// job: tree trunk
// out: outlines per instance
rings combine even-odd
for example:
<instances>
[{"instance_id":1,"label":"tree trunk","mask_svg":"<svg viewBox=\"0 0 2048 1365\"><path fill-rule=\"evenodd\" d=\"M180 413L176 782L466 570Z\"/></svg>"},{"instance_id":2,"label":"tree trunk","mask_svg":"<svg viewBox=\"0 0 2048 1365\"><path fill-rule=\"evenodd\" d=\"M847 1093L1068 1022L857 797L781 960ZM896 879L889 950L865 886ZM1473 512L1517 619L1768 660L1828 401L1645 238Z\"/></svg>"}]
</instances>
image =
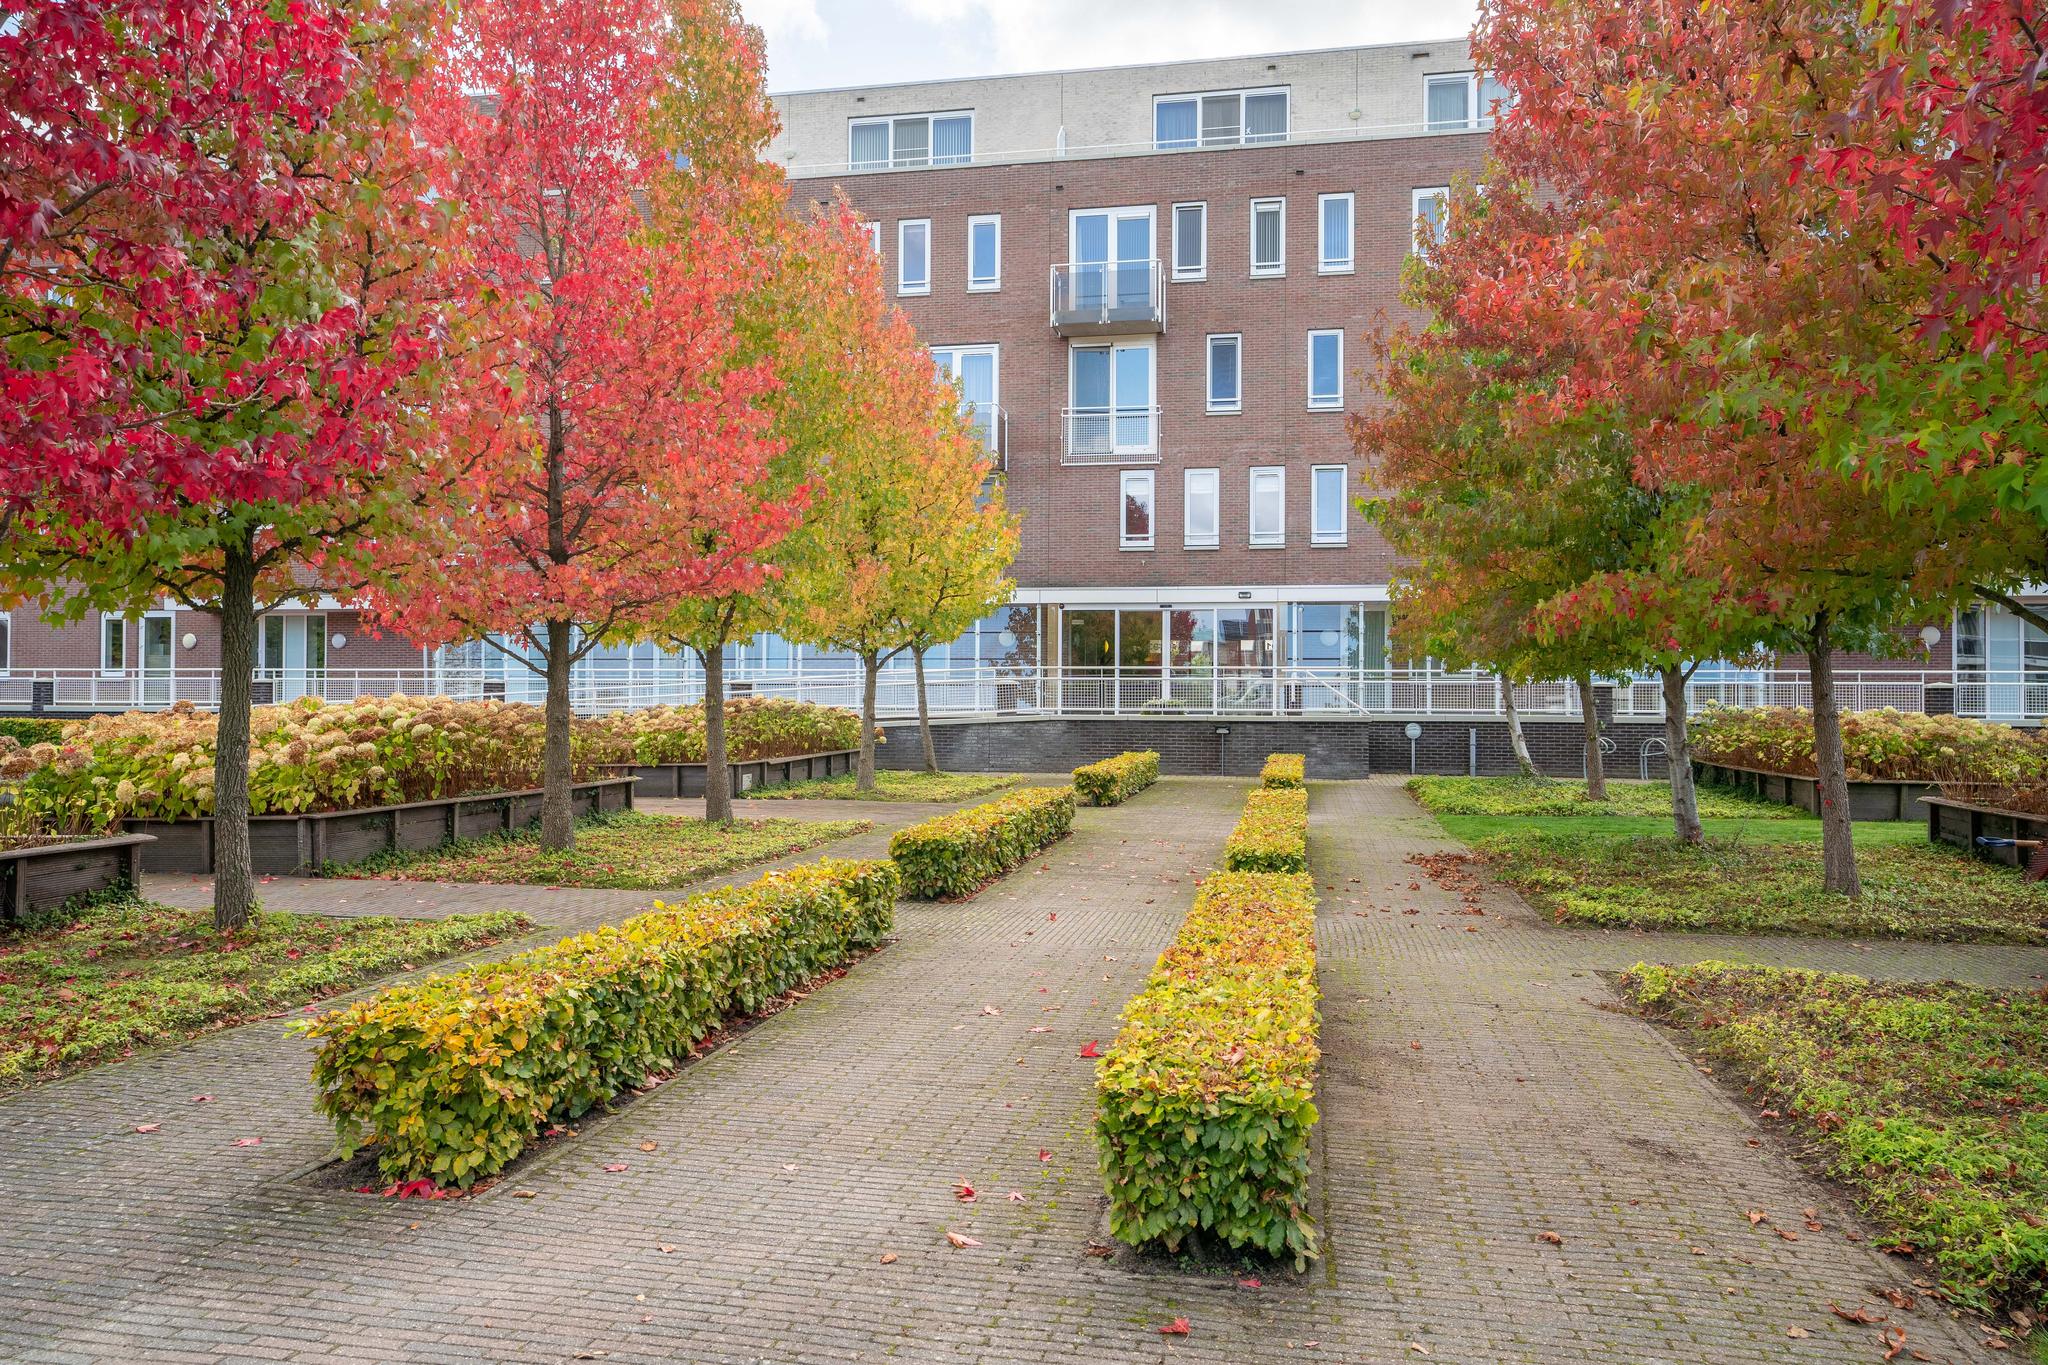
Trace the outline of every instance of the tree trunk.
<instances>
[{"instance_id":1,"label":"tree trunk","mask_svg":"<svg viewBox=\"0 0 2048 1365\"><path fill-rule=\"evenodd\" d=\"M1832 628L1828 612L1816 614L1806 642L1813 700L1814 750L1818 783L1825 889L1853 898L1860 896L1860 881L1855 854L1840 712L1834 688Z\"/></svg>"},{"instance_id":2,"label":"tree trunk","mask_svg":"<svg viewBox=\"0 0 2048 1365\"><path fill-rule=\"evenodd\" d=\"M917 706L924 767L926 773L937 774L940 770L936 756L930 721L925 671L925 647L919 646L913 649Z\"/></svg>"},{"instance_id":3,"label":"tree trunk","mask_svg":"<svg viewBox=\"0 0 2048 1365\"><path fill-rule=\"evenodd\" d=\"M723 646L697 650L704 667L705 685L703 702L705 718L706 758L704 819L709 822L726 823L732 820L732 792L726 728Z\"/></svg>"},{"instance_id":4,"label":"tree trunk","mask_svg":"<svg viewBox=\"0 0 2048 1365\"><path fill-rule=\"evenodd\" d=\"M248 766L251 729L251 690L257 630L255 604L256 570L251 546L246 538L225 548L220 609L220 693L216 737L213 844L215 927L225 932L245 925L255 910L255 897L250 838L250 796Z\"/></svg>"},{"instance_id":5,"label":"tree trunk","mask_svg":"<svg viewBox=\"0 0 2048 1365\"><path fill-rule=\"evenodd\" d=\"M1670 667L1659 671L1665 710L1665 737L1667 749L1675 836L1680 843L1698 845L1704 841L1690 756L1685 674L1682 668Z\"/></svg>"},{"instance_id":6,"label":"tree trunk","mask_svg":"<svg viewBox=\"0 0 2048 1365\"><path fill-rule=\"evenodd\" d=\"M545 713L541 847L552 852L573 848L574 836L572 797L571 738L572 720L570 686L572 655L569 621L549 620L547 624Z\"/></svg>"},{"instance_id":7,"label":"tree trunk","mask_svg":"<svg viewBox=\"0 0 2048 1365\"><path fill-rule=\"evenodd\" d=\"M1498 676L1497 683L1515 760L1521 776L1534 779L1540 776L1527 745L1520 718L1514 699L1512 685L1505 676Z\"/></svg>"},{"instance_id":8,"label":"tree trunk","mask_svg":"<svg viewBox=\"0 0 2048 1365\"><path fill-rule=\"evenodd\" d=\"M860 743L856 771L856 791L872 792L875 785L875 723L877 690L880 659L878 652L870 651L860 655L863 672L863 682Z\"/></svg>"},{"instance_id":9,"label":"tree trunk","mask_svg":"<svg viewBox=\"0 0 2048 1365\"><path fill-rule=\"evenodd\" d=\"M1608 797L1600 739L1600 724L1593 681L1590 673L1582 673L1575 679L1582 711L1586 782L1588 799L1595 801L1605 801Z\"/></svg>"}]
</instances>

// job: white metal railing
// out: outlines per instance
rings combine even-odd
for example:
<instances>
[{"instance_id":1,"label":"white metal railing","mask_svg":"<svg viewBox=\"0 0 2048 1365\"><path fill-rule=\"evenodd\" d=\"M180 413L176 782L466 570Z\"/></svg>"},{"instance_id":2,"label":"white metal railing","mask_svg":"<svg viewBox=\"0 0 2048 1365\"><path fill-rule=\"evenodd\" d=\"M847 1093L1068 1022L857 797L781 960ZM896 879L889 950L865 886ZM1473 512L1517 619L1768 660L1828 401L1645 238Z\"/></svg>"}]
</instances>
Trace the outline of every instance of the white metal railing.
<instances>
[{"instance_id":1,"label":"white metal railing","mask_svg":"<svg viewBox=\"0 0 2048 1365\"><path fill-rule=\"evenodd\" d=\"M961 406L971 431L985 448L996 472L1007 472L1009 417L1004 407L993 403L964 401Z\"/></svg>"},{"instance_id":2,"label":"white metal railing","mask_svg":"<svg viewBox=\"0 0 2048 1365\"><path fill-rule=\"evenodd\" d=\"M1166 318L1165 269L1160 259L1137 261L1055 263L1050 269L1050 326L1061 335L1077 330L1142 332L1164 330Z\"/></svg>"},{"instance_id":3,"label":"white metal railing","mask_svg":"<svg viewBox=\"0 0 2048 1365\"><path fill-rule=\"evenodd\" d=\"M1063 458L1064 463L1147 463L1159 460L1160 410L1157 406L1121 406L1106 408L1067 408L1062 410Z\"/></svg>"},{"instance_id":4,"label":"white metal railing","mask_svg":"<svg viewBox=\"0 0 2048 1365\"><path fill-rule=\"evenodd\" d=\"M1498 682L1489 674L1330 665L1048 668L985 664L927 669L929 707L939 715L1051 712L1102 715L1212 715L1281 714L1484 717L1502 714ZM182 701L208 709L219 704L221 674L213 669L18 669L0 675L0 712L65 714L165 708ZM336 670L262 670L252 680L258 703L277 704L308 696L334 702L397 694L541 702L542 680L514 665ZM1937 708L2000 720L2048 720L2048 675L2014 672L1956 676L1946 671L1864 670L1839 673L1836 692L1844 710ZM673 655L647 659L592 659L577 666L571 702L585 713L694 702L702 697L702 673ZM730 668L727 679L734 695L779 696L850 708L861 704L861 678L845 660L818 660L800 669ZM1695 680L1687 687L1689 706L1811 706L1812 688L1803 670L1763 671ZM1580 703L1575 685L1554 681L1516 686L1515 705L1524 716L1576 717ZM1611 683L1616 718L1648 721L1663 716L1662 689L1653 677ZM877 711L892 718L916 713L915 679L907 656L900 656L880 674Z\"/></svg>"}]
</instances>

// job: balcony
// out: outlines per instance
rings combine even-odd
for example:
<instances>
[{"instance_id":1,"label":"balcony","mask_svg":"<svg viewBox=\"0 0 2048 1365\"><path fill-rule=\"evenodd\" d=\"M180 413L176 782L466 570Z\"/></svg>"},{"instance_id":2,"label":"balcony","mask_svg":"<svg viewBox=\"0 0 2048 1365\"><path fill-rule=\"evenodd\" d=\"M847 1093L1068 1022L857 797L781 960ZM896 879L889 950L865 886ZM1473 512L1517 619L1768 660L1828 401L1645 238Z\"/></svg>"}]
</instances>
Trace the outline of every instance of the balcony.
<instances>
[{"instance_id":1,"label":"balcony","mask_svg":"<svg viewBox=\"0 0 2048 1365\"><path fill-rule=\"evenodd\" d=\"M1063 465L1158 463L1160 408L1153 407L1073 408L1063 409Z\"/></svg>"},{"instance_id":2,"label":"balcony","mask_svg":"<svg viewBox=\"0 0 2048 1365\"><path fill-rule=\"evenodd\" d=\"M962 411L970 430L986 451L994 473L1007 473L1008 441L1008 417L1005 409L997 404L970 401L962 403Z\"/></svg>"},{"instance_id":3,"label":"balcony","mask_svg":"<svg viewBox=\"0 0 2048 1365\"><path fill-rule=\"evenodd\" d=\"M1166 330L1165 273L1161 260L1055 264L1051 269L1050 326L1060 337L1155 334Z\"/></svg>"}]
</instances>

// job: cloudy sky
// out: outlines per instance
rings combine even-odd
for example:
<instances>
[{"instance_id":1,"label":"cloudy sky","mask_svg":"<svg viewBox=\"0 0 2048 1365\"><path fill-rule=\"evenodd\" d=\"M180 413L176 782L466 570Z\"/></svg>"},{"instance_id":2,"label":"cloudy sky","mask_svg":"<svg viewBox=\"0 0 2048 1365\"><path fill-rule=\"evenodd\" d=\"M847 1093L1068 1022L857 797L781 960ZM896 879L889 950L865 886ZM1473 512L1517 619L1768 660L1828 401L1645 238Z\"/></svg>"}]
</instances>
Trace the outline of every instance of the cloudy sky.
<instances>
[{"instance_id":1,"label":"cloudy sky","mask_svg":"<svg viewBox=\"0 0 2048 1365\"><path fill-rule=\"evenodd\" d=\"M1473 19L1474 0L741 0L745 13L767 33L770 90L787 90L1219 56L1444 37L1464 32Z\"/></svg>"}]
</instances>

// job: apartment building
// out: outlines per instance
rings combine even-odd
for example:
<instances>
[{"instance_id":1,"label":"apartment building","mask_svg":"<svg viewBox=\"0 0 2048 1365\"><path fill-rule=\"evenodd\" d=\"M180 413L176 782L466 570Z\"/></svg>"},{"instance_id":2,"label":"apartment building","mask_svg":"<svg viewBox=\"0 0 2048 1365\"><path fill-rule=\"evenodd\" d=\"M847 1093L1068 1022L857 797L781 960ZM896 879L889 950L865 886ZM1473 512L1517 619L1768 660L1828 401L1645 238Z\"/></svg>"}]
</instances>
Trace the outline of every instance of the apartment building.
<instances>
[{"instance_id":1,"label":"apartment building","mask_svg":"<svg viewBox=\"0 0 2048 1365\"><path fill-rule=\"evenodd\" d=\"M1065 72L791 93L775 97L784 128L769 153L787 169L799 201L843 192L867 220L891 291L975 413L1023 526L1010 633L1036 667L1059 670L1069 710L1089 701L1199 705L1218 688L1265 686L1282 674L1308 689L1367 678L1385 667L1390 549L1354 506L1364 489L1346 421L1367 399L1358 350L1368 329L1399 312L1398 283L1421 222L1439 220L1449 184L1481 169L1496 88L1474 69L1463 39Z\"/></svg>"}]
</instances>

